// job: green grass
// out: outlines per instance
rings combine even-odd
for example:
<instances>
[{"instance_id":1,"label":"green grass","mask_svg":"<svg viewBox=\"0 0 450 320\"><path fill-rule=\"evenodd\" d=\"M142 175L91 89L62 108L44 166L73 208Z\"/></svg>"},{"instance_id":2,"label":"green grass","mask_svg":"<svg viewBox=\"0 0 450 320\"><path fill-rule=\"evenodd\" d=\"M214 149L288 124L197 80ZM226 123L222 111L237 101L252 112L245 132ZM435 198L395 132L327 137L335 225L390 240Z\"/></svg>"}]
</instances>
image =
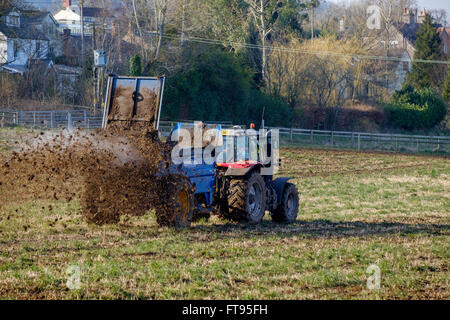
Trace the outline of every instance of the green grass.
<instances>
[{"instance_id":1,"label":"green grass","mask_svg":"<svg viewBox=\"0 0 450 320\"><path fill-rule=\"evenodd\" d=\"M268 216L260 227L232 223L215 218L192 225L190 229L179 232L157 226L152 212L143 217L126 217L117 225L100 227L87 224L80 214L78 204L59 201L9 204L0 214L0 298L8 299L264 299L449 299L450 225L450 160L446 158L382 154L356 153L289 148L283 150L284 168L280 174L292 175L301 195L300 219L292 225L273 224ZM374 263L381 269L381 290L367 289L367 268ZM81 289L69 290L66 285L69 275L66 270L72 265L81 267Z\"/></svg>"}]
</instances>

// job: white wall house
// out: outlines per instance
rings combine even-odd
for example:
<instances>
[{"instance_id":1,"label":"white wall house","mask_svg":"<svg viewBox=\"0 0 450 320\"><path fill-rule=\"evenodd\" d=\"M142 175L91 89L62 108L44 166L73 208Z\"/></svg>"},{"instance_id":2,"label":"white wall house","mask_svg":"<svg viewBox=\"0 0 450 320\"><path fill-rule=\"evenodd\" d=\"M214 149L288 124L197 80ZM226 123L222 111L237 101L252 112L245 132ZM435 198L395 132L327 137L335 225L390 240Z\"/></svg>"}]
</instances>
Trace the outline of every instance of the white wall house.
<instances>
[{"instance_id":1,"label":"white wall house","mask_svg":"<svg viewBox=\"0 0 450 320\"><path fill-rule=\"evenodd\" d=\"M54 16L60 27L59 29L60 33L63 33L64 29L69 29L72 35L81 35L82 31L81 18L81 10L79 6L75 5L72 5L57 12ZM94 24L97 28L110 28L111 18L107 17L107 14L104 9L100 8L88 7L84 7L83 10L84 32L85 35L93 35L93 28Z\"/></svg>"},{"instance_id":2,"label":"white wall house","mask_svg":"<svg viewBox=\"0 0 450 320\"><path fill-rule=\"evenodd\" d=\"M26 23L20 11L16 9L11 9L1 17L0 28L0 64L1 68L9 72L16 73L21 73L25 72L29 63L33 60L44 60L48 58L49 52L49 39L40 31L34 27Z\"/></svg>"},{"instance_id":3,"label":"white wall house","mask_svg":"<svg viewBox=\"0 0 450 320\"><path fill-rule=\"evenodd\" d=\"M59 24L54 17L50 12L34 11L23 11L22 14L25 20L26 24L32 26L41 32L49 41L49 55L52 57L56 57L62 55L62 43L58 28L59 28Z\"/></svg>"}]
</instances>

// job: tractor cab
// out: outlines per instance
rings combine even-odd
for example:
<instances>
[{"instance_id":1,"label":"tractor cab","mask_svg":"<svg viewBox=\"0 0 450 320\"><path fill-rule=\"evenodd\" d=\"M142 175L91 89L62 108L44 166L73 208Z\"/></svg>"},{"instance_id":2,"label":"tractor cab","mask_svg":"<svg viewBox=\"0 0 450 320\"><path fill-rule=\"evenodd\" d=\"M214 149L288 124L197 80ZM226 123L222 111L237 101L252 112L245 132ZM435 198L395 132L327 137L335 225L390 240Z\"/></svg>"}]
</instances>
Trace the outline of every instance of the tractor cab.
<instances>
[{"instance_id":1,"label":"tractor cab","mask_svg":"<svg viewBox=\"0 0 450 320\"><path fill-rule=\"evenodd\" d=\"M279 167L280 163L278 148L279 147L278 136L274 137L273 131L257 131L253 129L255 125L251 124L250 129L244 129L240 126L236 126L231 129L222 130L222 144L217 157L217 166L221 168L226 168L230 169L227 175L242 175L242 173L249 174L246 169L250 170L255 167L261 170L261 174L265 176L273 176Z\"/></svg>"}]
</instances>

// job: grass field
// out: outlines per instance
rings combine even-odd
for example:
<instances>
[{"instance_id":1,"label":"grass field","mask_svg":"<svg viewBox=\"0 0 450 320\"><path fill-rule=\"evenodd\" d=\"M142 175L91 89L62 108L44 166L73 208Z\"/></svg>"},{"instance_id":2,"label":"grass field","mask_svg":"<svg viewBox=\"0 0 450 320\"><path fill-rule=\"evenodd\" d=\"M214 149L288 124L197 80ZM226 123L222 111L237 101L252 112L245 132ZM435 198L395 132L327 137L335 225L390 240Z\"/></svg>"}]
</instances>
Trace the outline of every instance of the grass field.
<instances>
[{"instance_id":1,"label":"grass field","mask_svg":"<svg viewBox=\"0 0 450 320\"><path fill-rule=\"evenodd\" d=\"M124 218L119 225L99 227L87 224L80 214L78 204L61 202L13 203L2 210L0 217L0 297L6 299L238 299L450 299L450 159L445 158L388 154L360 153L287 148L282 151L284 169L280 174L293 176L301 195L300 219L292 225L273 224L268 216L262 225L254 227L220 220L216 217L194 224L191 229L178 232L157 226L154 215ZM371 264L381 269L381 289L368 290L366 270ZM70 265L81 269L79 289L69 290L66 282L71 278Z\"/></svg>"}]
</instances>

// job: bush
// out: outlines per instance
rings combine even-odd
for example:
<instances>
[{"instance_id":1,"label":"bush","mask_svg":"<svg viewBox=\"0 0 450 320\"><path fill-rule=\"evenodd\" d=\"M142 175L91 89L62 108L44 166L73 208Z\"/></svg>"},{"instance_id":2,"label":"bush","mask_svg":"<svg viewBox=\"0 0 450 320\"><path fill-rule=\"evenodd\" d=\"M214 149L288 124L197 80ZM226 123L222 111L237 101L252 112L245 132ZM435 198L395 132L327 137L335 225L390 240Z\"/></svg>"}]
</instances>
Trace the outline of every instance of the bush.
<instances>
[{"instance_id":1,"label":"bush","mask_svg":"<svg viewBox=\"0 0 450 320\"><path fill-rule=\"evenodd\" d=\"M0 72L0 108L5 107L10 107L14 102L17 97L17 93L20 89L18 78L13 75L9 74L5 72Z\"/></svg>"},{"instance_id":2,"label":"bush","mask_svg":"<svg viewBox=\"0 0 450 320\"><path fill-rule=\"evenodd\" d=\"M291 111L288 105L275 97L271 96L267 96L261 92L257 90L251 90L248 101L248 115L243 123L239 123L245 125L251 123L260 124L262 119L262 115L264 111L265 126L282 126L289 127L291 118Z\"/></svg>"},{"instance_id":3,"label":"bush","mask_svg":"<svg viewBox=\"0 0 450 320\"><path fill-rule=\"evenodd\" d=\"M137 54L130 58L130 76L141 76L142 74L142 64L141 57Z\"/></svg>"},{"instance_id":4,"label":"bush","mask_svg":"<svg viewBox=\"0 0 450 320\"><path fill-rule=\"evenodd\" d=\"M434 93L434 91L428 88L416 91L412 86L407 86L401 90L396 92L393 97L391 102L388 106L388 110L390 114L390 121L394 126L409 130L418 129L428 129L433 127L440 123L446 116L446 104L440 96Z\"/></svg>"}]
</instances>

